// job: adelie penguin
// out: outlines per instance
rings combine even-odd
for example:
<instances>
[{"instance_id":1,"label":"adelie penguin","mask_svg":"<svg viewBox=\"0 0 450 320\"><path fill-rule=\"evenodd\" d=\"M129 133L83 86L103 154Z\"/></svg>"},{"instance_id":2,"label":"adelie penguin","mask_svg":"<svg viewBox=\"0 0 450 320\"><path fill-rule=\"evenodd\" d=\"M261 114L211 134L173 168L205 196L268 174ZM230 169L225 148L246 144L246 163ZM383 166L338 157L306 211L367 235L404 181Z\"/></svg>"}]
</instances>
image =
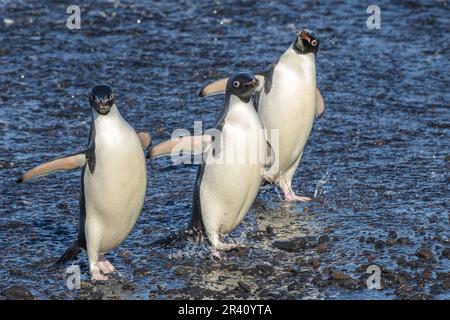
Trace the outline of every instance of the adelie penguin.
<instances>
[{"instance_id":1,"label":"adelie penguin","mask_svg":"<svg viewBox=\"0 0 450 320\"><path fill-rule=\"evenodd\" d=\"M53 266L56 267L76 257L82 249L87 250L90 271L92 280L107 280L107 274L115 271L113 265L105 258L104 254L117 247L125 240L132 229L142 209L146 192L147 180L146 163L143 148L147 149L151 143L151 134L143 132L137 134L133 128L123 119L115 103L115 98L111 88L106 85L95 85L89 93L89 101L92 111L92 121L90 130L88 146L86 150L71 156L57 159L34 168L23 175L17 182L21 183L53 172L81 168L81 188L79 204L79 222L78 237Z\"/></svg>"},{"instance_id":2,"label":"adelie penguin","mask_svg":"<svg viewBox=\"0 0 450 320\"><path fill-rule=\"evenodd\" d=\"M221 237L235 228L243 219L257 196L264 171L264 166L274 160L265 138L262 123L255 109L251 98L259 82L254 75L246 73L239 73L229 78L226 86L225 105L215 124L216 135L191 136L170 140L157 145L149 152L148 157L155 158L170 154L175 147L190 151L195 150L198 145L203 153L202 162L196 178L191 219L189 226L177 234L153 243L153 245L166 244L183 238L189 234L205 233L212 247L212 252L214 256L220 257L220 250L230 250L240 245L222 242Z\"/></svg>"},{"instance_id":3,"label":"adelie penguin","mask_svg":"<svg viewBox=\"0 0 450 320\"><path fill-rule=\"evenodd\" d=\"M265 180L271 183L276 183L281 187L286 200L309 201L311 198L296 195L292 188L292 179L301 159L304 148L311 131L315 115L319 118L324 111L324 100L316 85L316 63L315 59L319 48L319 40L311 31L300 31L292 44L270 68L269 70L257 76L262 85L257 89L256 100L258 111L268 135L268 141L271 142L271 133L273 129L278 129L279 138L278 149L274 144L274 153L278 156L277 167L273 166L264 176ZM205 86L200 93L202 97L224 92L227 79L222 79Z\"/></svg>"}]
</instances>

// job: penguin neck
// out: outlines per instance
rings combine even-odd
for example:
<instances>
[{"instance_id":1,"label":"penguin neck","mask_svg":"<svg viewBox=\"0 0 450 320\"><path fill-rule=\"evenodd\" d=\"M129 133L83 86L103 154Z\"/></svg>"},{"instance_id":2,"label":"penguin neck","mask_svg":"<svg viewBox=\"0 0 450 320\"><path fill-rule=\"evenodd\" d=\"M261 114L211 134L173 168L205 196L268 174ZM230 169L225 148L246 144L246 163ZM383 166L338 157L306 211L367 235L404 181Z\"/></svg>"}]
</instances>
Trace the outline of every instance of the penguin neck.
<instances>
[{"instance_id":1,"label":"penguin neck","mask_svg":"<svg viewBox=\"0 0 450 320\"><path fill-rule=\"evenodd\" d=\"M304 68L311 69L315 71L315 54L313 53L302 54L298 54L291 45L286 52L281 56L278 64L281 66L285 66L288 68L294 68L294 70L300 68Z\"/></svg>"},{"instance_id":2,"label":"penguin neck","mask_svg":"<svg viewBox=\"0 0 450 320\"><path fill-rule=\"evenodd\" d=\"M243 101L238 97L229 93L226 100L226 113L224 117L224 121L232 125L243 125L246 127L250 126L251 127L254 120L258 118L258 116L253 104L252 99L247 102Z\"/></svg>"},{"instance_id":3,"label":"penguin neck","mask_svg":"<svg viewBox=\"0 0 450 320\"><path fill-rule=\"evenodd\" d=\"M99 114L93 110L93 121L96 128L98 132L102 131L107 132L110 130L114 131L129 125L126 122L122 117L115 103L111 108L109 113L105 115Z\"/></svg>"},{"instance_id":4,"label":"penguin neck","mask_svg":"<svg viewBox=\"0 0 450 320\"><path fill-rule=\"evenodd\" d=\"M94 110L92 108L93 119L95 123L99 123L115 121L120 120L118 121L123 121L123 119L116 105L114 104L111 108L108 114L104 115L102 115L98 113Z\"/></svg>"}]
</instances>

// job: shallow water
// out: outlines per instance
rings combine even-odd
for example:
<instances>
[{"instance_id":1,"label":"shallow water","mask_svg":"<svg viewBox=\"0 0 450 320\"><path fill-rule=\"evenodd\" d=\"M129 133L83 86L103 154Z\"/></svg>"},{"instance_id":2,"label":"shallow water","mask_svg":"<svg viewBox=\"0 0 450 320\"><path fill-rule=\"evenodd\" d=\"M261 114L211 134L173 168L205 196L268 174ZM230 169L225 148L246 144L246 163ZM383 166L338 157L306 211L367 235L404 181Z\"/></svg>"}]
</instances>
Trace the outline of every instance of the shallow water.
<instances>
[{"instance_id":1,"label":"shallow water","mask_svg":"<svg viewBox=\"0 0 450 320\"><path fill-rule=\"evenodd\" d=\"M199 298L388 299L420 297L439 299L450 299L450 262L443 250L450 246L449 182L450 156L450 99L448 73L450 66L449 6L447 1L379 1L382 12L381 30L367 30L366 6L350 1L292 1L281 4L275 1L165 1L161 3L121 1L91 1L82 5L81 30L68 30L65 25L66 7L58 1L4 1L0 2L0 247L0 292L14 284L26 288L37 298L115 298L126 299ZM122 115L137 129L151 130L156 143L168 138L175 128L193 128L194 121L203 120L205 129L212 125L223 103L219 96L202 100L195 95L204 83L241 70L260 71L266 69L287 47L301 27L316 30L322 41L317 61L318 85L326 99L326 114L315 125L294 180L294 187L300 195L318 195L313 203L284 203L273 186L264 187L245 220L228 238L246 245L246 249L229 253L223 261L213 261L204 245L181 243L171 248L149 249L148 243L185 225L189 219L196 166L174 166L164 158L148 164L149 184L145 206L134 230L122 246L108 255L121 274L107 285L93 286L84 280L81 290L70 291L65 286L62 272L49 272L45 268L64 251L76 235L78 212L79 171L53 175L19 186L14 181L25 170L49 159L82 150L86 143L89 127L89 110L86 92L96 82L107 82L114 86ZM381 267L382 290L369 290L365 287L366 269L371 263ZM273 242L304 236L308 244L293 253L277 249ZM430 249L435 257L428 260L417 256L416 250L423 247ZM83 279L88 280L86 258L83 253L77 263L81 264ZM390 244L377 250L374 244L378 239ZM328 235L324 245L317 247L317 238ZM352 278L343 280L336 275L339 270Z\"/></svg>"}]
</instances>

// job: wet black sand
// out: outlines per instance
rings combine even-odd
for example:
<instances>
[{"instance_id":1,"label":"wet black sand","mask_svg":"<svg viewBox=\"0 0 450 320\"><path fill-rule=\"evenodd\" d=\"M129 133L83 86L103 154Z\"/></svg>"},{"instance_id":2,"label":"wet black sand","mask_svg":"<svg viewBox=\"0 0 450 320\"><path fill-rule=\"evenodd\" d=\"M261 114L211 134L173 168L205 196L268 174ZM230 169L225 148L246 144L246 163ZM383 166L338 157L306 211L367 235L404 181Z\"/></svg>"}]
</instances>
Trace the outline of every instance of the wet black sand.
<instances>
[{"instance_id":1,"label":"wet black sand","mask_svg":"<svg viewBox=\"0 0 450 320\"><path fill-rule=\"evenodd\" d=\"M450 60L449 9L447 1L381 1L382 19L381 30L367 30L366 6L350 1L293 1L283 4L273 1L244 2L218 1L143 3L96 1L82 4L82 23L80 31L70 31L65 27L66 7L59 2L0 1L0 298L77 299L247 298L288 299L450 299L450 228L449 199L450 139L449 80ZM228 238L246 244L246 249L229 253L223 261L212 260L205 246L185 242L171 248L149 249L150 242L185 225L189 218L196 166L173 167L168 159L149 163L149 185L145 206L134 230L122 246L108 255L121 274L108 284L93 286L89 283L85 254L80 256L83 281L81 291L69 291L65 286L62 273L49 272L45 268L58 257L75 237L78 212L79 172L57 174L23 185L16 185L14 181L24 170L49 159L83 149L88 135L89 113L86 92L95 82L108 82L114 86L122 114L135 128L150 130L157 142L167 139L175 128L193 128L193 121L204 120L204 128L211 126L222 105L221 97L200 100L195 94L205 82L241 70L262 71L281 54L293 39L294 31L304 27L316 30L322 39L318 62L318 83L326 99L326 114L315 125L293 183L299 194L312 196L317 191L316 201L307 204L282 202L274 187L263 188L247 218ZM383 290L368 290L365 285L367 265L381 266Z\"/></svg>"}]
</instances>

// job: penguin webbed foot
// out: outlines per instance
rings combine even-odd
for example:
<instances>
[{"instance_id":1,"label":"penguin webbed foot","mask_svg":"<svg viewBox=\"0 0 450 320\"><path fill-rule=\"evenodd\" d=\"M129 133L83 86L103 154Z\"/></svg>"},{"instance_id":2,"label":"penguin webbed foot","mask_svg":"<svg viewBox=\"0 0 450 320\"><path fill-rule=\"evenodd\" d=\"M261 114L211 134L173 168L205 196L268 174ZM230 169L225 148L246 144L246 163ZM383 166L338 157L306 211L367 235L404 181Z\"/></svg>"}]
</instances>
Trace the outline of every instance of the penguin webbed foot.
<instances>
[{"instance_id":1,"label":"penguin webbed foot","mask_svg":"<svg viewBox=\"0 0 450 320\"><path fill-rule=\"evenodd\" d=\"M226 243L220 242L216 244L211 248L211 252L212 256L220 260L222 259L221 252L225 252L234 250L238 250L246 247L245 246L245 245L237 243Z\"/></svg>"},{"instance_id":2,"label":"penguin webbed foot","mask_svg":"<svg viewBox=\"0 0 450 320\"><path fill-rule=\"evenodd\" d=\"M96 263L91 270L91 281L94 283L105 281L108 281L109 277L101 273L101 271L98 265Z\"/></svg>"},{"instance_id":3,"label":"penguin webbed foot","mask_svg":"<svg viewBox=\"0 0 450 320\"><path fill-rule=\"evenodd\" d=\"M289 193L291 194L285 194L285 201L295 201L304 202L308 202L313 200L313 198L301 196L299 196L294 193Z\"/></svg>"},{"instance_id":4,"label":"penguin webbed foot","mask_svg":"<svg viewBox=\"0 0 450 320\"><path fill-rule=\"evenodd\" d=\"M101 272L106 275L112 273L116 271L115 267L103 256L100 256L97 265Z\"/></svg>"}]
</instances>

